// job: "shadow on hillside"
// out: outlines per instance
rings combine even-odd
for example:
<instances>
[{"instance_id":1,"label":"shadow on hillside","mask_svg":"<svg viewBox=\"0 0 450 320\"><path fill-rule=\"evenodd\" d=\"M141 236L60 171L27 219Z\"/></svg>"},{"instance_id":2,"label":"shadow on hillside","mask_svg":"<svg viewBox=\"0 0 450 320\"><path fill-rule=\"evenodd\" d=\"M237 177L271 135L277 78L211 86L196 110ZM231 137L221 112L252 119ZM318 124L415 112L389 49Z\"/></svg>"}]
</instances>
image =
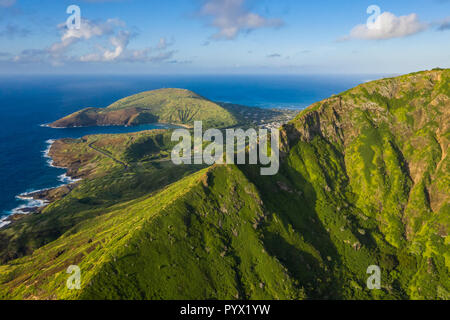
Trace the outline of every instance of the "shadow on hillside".
<instances>
[{"instance_id":1,"label":"shadow on hillside","mask_svg":"<svg viewBox=\"0 0 450 320\"><path fill-rule=\"evenodd\" d=\"M332 299L342 299L341 294L337 288L343 287L333 271L342 267L340 256L326 229L320 220L315 208L317 198L310 192L306 198L302 190L296 190L290 180L280 173L275 176L261 176L258 166L245 165L239 167L244 174L257 188L264 203L264 207L268 217L263 227L264 243L268 252L277 258L288 270L291 275L298 281L300 286L305 288L308 298L317 299L325 298ZM277 232L269 231L269 225L273 222L274 213L286 232ZM319 253L322 261L298 246L293 242L302 243L306 247ZM315 190L298 172L294 178L291 171L290 178L301 179L303 184L310 190ZM280 181L283 181L283 188L279 187ZM282 168L280 172L286 173ZM330 262L327 258L331 258Z\"/></svg>"}]
</instances>

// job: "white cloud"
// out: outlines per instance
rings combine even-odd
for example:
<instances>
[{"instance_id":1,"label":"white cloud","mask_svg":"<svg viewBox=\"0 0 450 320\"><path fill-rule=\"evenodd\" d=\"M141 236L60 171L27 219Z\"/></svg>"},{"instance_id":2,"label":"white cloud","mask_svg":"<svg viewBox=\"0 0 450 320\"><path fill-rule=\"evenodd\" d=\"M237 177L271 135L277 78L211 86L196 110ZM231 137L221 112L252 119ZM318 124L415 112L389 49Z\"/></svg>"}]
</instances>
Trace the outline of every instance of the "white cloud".
<instances>
[{"instance_id":1,"label":"white cloud","mask_svg":"<svg viewBox=\"0 0 450 320\"><path fill-rule=\"evenodd\" d=\"M242 32L247 33L253 30L265 27L278 27L283 24L281 20L277 19L271 19L265 18L256 13L250 12L245 6L245 0L207 0L200 10L200 16L208 17L213 20L209 23L219 31L212 36L213 39L225 39L230 40L236 38L237 35Z\"/></svg>"},{"instance_id":2,"label":"white cloud","mask_svg":"<svg viewBox=\"0 0 450 320\"><path fill-rule=\"evenodd\" d=\"M55 54L61 53L77 42L81 40L88 40L95 37L100 37L104 35L108 35L113 33L116 27L123 27L126 25L123 21L116 19L109 19L105 22L101 23L95 23L88 20L82 20L82 22L79 29L70 29L66 28L66 24L61 24L57 27L62 31L61 41L57 42L50 46L49 51Z\"/></svg>"},{"instance_id":3,"label":"white cloud","mask_svg":"<svg viewBox=\"0 0 450 320\"><path fill-rule=\"evenodd\" d=\"M166 51L173 43L173 41L168 42L165 38L161 38L154 48L150 47L142 49L131 50L127 48L134 34L126 29L126 25L123 21L116 19L109 19L105 22L95 22L87 20L83 20L80 29L67 29L65 24L57 25L61 32L60 40L54 43L47 48L38 50L25 50L20 54L12 58L12 61L20 63L49 63L56 66L71 62L161 62L171 59L175 51ZM86 52L76 55L69 55L73 52L78 52L74 46L84 41L91 41L87 44L94 44L94 51Z\"/></svg>"},{"instance_id":4,"label":"white cloud","mask_svg":"<svg viewBox=\"0 0 450 320\"><path fill-rule=\"evenodd\" d=\"M111 49L100 47L99 48L98 52L85 54L79 58L79 61L84 62L111 62L115 61L130 62L164 62L164 61L172 58L175 51L164 51L172 44L165 41L165 38L161 38L156 46L143 49L132 50L127 49L131 36L130 32L121 30L118 34L111 37L110 40Z\"/></svg>"},{"instance_id":5,"label":"white cloud","mask_svg":"<svg viewBox=\"0 0 450 320\"><path fill-rule=\"evenodd\" d=\"M428 28L428 25L420 22L418 15L414 13L406 16L400 16L398 17L389 12L383 12L376 20L370 28L366 25L357 25L351 30L350 35L343 38L342 40L356 39L373 40L379 40L396 38L400 38L416 34Z\"/></svg>"},{"instance_id":6,"label":"white cloud","mask_svg":"<svg viewBox=\"0 0 450 320\"><path fill-rule=\"evenodd\" d=\"M103 55L106 61L112 61L121 56L124 51L128 45L129 43L130 33L127 31L120 31L117 36L112 37L111 39L111 43L114 47L114 51L106 50Z\"/></svg>"},{"instance_id":7,"label":"white cloud","mask_svg":"<svg viewBox=\"0 0 450 320\"><path fill-rule=\"evenodd\" d=\"M110 43L113 49L107 49L101 48L102 52L98 53L89 53L84 55L79 58L80 61L85 62L108 62L113 61L121 57L125 51L129 43L130 36L130 32L121 30L115 35L110 38Z\"/></svg>"}]
</instances>

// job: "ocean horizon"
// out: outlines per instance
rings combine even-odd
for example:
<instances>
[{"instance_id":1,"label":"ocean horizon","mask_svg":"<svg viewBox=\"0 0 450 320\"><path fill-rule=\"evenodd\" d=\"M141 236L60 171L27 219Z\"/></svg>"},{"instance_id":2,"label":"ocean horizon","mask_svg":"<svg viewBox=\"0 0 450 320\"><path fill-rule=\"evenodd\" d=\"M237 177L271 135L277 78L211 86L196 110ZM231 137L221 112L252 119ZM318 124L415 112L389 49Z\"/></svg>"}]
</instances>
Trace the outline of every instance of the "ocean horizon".
<instances>
[{"instance_id":1,"label":"ocean horizon","mask_svg":"<svg viewBox=\"0 0 450 320\"><path fill-rule=\"evenodd\" d=\"M292 108L300 110L315 102L346 90L366 81L381 77L372 75L332 76L259 75L187 76L78 76L0 76L0 106L2 114L0 133L0 142L3 152L0 156L0 172L3 182L0 187L0 218L16 213L24 213L23 209L43 204L20 195L73 182L65 173L65 169L54 167L48 156L49 147L54 140L62 138L78 138L89 134L133 132L160 128L166 126L159 124L154 124L132 127L112 126L54 129L44 125L84 107L106 107L117 100L139 92L169 87L182 88L191 90L210 100L266 108Z\"/></svg>"}]
</instances>

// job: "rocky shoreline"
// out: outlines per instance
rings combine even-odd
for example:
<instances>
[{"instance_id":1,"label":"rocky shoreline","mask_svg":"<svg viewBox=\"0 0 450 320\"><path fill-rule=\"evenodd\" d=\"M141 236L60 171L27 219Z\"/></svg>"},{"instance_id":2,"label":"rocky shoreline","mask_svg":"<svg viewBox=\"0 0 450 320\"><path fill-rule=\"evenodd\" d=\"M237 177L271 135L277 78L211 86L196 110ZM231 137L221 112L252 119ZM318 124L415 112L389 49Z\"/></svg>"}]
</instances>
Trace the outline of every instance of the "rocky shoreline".
<instances>
[{"instance_id":1,"label":"rocky shoreline","mask_svg":"<svg viewBox=\"0 0 450 320\"><path fill-rule=\"evenodd\" d=\"M55 187L20 194L16 198L27 201L33 201L37 204L35 205L22 206L15 209L12 214L9 215L0 220L0 228L7 226L20 220L29 214L39 214L50 204L64 197L72 191L79 183L82 179L82 177L76 174L78 167L72 162L70 160L58 155L58 150L62 147L63 143L62 140L53 140L49 141L49 147L44 152L44 157L49 158L49 165L56 168L66 169L66 173L60 176L62 182L69 181L68 183Z\"/></svg>"},{"instance_id":2,"label":"rocky shoreline","mask_svg":"<svg viewBox=\"0 0 450 320\"><path fill-rule=\"evenodd\" d=\"M39 214L50 204L64 197L72 191L79 183L72 183L70 184L64 185L53 188L45 189L22 194L16 197L22 200L30 200L35 201L39 203L39 205L33 206L26 206L22 207L15 213L9 215L0 220L0 228L13 223L20 220L29 214Z\"/></svg>"}]
</instances>

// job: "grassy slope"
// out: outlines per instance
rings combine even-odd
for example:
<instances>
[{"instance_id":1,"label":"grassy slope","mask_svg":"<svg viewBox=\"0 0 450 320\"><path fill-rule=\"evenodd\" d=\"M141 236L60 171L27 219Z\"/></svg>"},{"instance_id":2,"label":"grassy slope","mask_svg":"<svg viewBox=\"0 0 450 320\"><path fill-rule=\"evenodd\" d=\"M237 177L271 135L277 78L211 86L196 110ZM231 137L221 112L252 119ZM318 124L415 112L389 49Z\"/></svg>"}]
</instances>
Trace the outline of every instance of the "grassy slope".
<instances>
[{"instance_id":1,"label":"grassy slope","mask_svg":"<svg viewBox=\"0 0 450 320\"><path fill-rule=\"evenodd\" d=\"M450 298L449 268L450 264L448 228L450 223L450 162L447 152L449 142L450 70L435 70L367 83L333 98L317 103L301 114L284 131L288 151L288 170L294 174L292 179L300 190L311 190L307 202L316 201L315 209L321 220L329 229L335 245L341 253L347 268L357 270L374 261L387 272L385 283L387 291L397 289L403 296L414 298ZM357 242L361 243L361 251L369 247L374 258L362 257L351 260L351 254L343 250L346 244L351 245Z\"/></svg>"},{"instance_id":2,"label":"grassy slope","mask_svg":"<svg viewBox=\"0 0 450 320\"><path fill-rule=\"evenodd\" d=\"M264 245L264 234L255 224L265 216L259 196L255 188L235 166L221 166L201 171L170 186L153 197L146 197L118 206L109 213L79 224L57 240L37 250L33 255L14 261L10 265L0 267L1 281L4 285L0 294L5 298L75 298L90 299L117 298L140 299L174 299L178 298L197 299L215 298L224 299L244 298L253 299L295 299L304 297L303 290L278 259L267 252ZM65 288L66 275L63 271L71 264L78 264L82 270L83 288L79 291L70 291Z\"/></svg>"},{"instance_id":3,"label":"grassy slope","mask_svg":"<svg viewBox=\"0 0 450 320\"><path fill-rule=\"evenodd\" d=\"M256 166L219 166L190 176L155 195L118 203L97 217L85 220L33 254L0 267L2 295L6 298L140 298L163 299L186 298L335 298L356 299L417 298L449 299L449 160L447 154L449 135L449 70L420 73L368 83L311 106L282 130L285 154L280 173L273 177L261 177ZM83 290L72 292L65 289L65 267L79 263L83 273ZM375 264L382 268L382 290L366 290L367 266Z\"/></svg>"},{"instance_id":4,"label":"grassy slope","mask_svg":"<svg viewBox=\"0 0 450 320\"><path fill-rule=\"evenodd\" d=\"M190 91L182 89L160 89L141 93L122 99L103 109L95 108L90 108L82 110L54 122L51 126L59 127L64 126L83 126L111 124L134 125L157 122L179 124L193 125L193 121L203 121L205 127L227 127L235 125L237 121L234 115L224 108L219 105L200 96Z\"/></svg>"},{"instance_id":5,"label":"grassy slope","mask_svg":"<svg viewBox=\"0 0 450 320\"><path fill-rule=\"evenodd\" d=\"M112 206L118 203L129 201L158 190L188 174L199 170L203 166L175 166L169 161L158 162L162 159L167 159L168 151L171 147L170 136L170 131L148 131L138 133L114 135L94 135L85 137L81 139L66 139L56 142L56 148L52 148L51 153L55 158L64 160L63 165L73 165L74 169L70 170L72 175L86 177L67 196L51 204L40 214L29 215L8 227L0 230L0 261L10 260L30 253L34 250L57 238L74 225L87 219L110 212ZM129 169L125 172L124 167L87 146L91 143L105 152L129 165Z\"/></svg>"}]
</instances>

